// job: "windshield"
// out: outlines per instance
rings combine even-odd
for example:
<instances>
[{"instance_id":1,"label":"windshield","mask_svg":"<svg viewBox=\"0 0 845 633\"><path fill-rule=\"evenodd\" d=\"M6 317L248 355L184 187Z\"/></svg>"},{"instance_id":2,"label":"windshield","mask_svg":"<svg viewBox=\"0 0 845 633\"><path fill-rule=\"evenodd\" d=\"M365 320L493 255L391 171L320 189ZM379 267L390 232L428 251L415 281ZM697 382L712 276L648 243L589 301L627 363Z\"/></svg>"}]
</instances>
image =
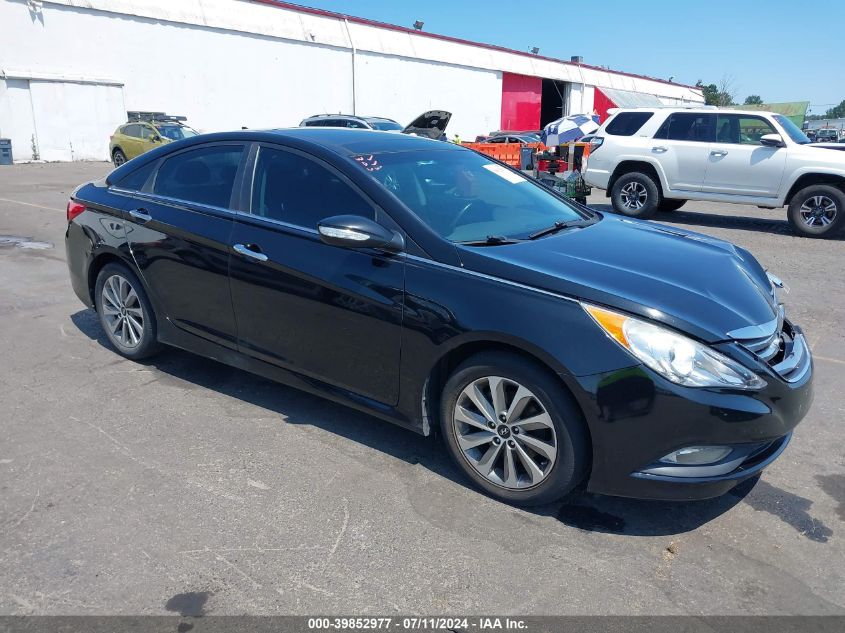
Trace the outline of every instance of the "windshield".
<instances>
[{"instance_id":1,"label":"windshield","mask_svg":"<svg viewBox=\"0 0 845 633\"><path fill-rule=\"evenodd\" d=\"M199 133L187 126L181 125L156 125L156 128L162 136L171 140L178 140L195 136Z\"/></svg>"},{"instance_id":2,"label":"windshield","mask_svg":"<svg viewBox=\"0 0 845 633\"><path fill-rule=\"evenodd\" d=\"M576 222L592 218L587 211L581 212L534 181L484 156L469 150L426 150L354 156L355 161L376 180L395 195L423 221L442 237L455 242L483 241L492 236L510 239L521 239L561 222Z\"/></svg>"},{"instance_id":3,"label":"windshield","mask_svg":"<svg viewBox=\"0 0 845 633\"><path fill-rule=\"evenodd\" d=\"M781 125L793 142L800 144L807 144L811 142L810 140L799 127L794 124L790 119L783 115L777 114L772 117Z\"/></svg>"},{"instance_id":4,"label":"windshield","mask_svg":"<svg viewBox=\"0 0 845 633\"><path fill-rule=\"evenodd\" d=\"M404 128L399 124L394 121L383 119L377 120L368 120L368 122L373 128L377 130L388 131L403 130Z\"/></svg>"}]
</instances>

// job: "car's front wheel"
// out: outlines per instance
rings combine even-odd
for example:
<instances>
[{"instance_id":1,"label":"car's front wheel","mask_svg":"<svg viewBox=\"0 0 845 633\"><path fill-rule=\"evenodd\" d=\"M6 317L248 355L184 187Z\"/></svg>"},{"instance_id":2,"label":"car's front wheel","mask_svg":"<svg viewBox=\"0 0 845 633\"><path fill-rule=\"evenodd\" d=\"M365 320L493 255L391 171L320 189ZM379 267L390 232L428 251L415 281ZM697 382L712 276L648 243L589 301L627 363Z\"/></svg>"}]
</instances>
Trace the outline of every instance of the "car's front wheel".
<instances>
[{"instance_id":1,"label":"car's front wheel","mask_svg":"<svg viewBox=\"0 0 845 633\"><path fill-rule=\"evenodd\" d=\"M124 152L120 149L115 149L112 155L113 159L113 163L115 167L119 167L127 162L127 158Z\"/></svg>"},{"instance_id":2,"label":"car's front wheel","mask_svg":"<svg viewBox=\"0 0 845 633\"><path fill-rule=\"evenodd\" d=\"M620 176L615 182L611 190L611 200L614 211L627 216L644 219L652 217L657 211L662 199L659 186L650 175L639 172L632 172Z\"/></svg>"},{"instance_id":3,"label":"car's front wheel","mask_svg":"<svg viewBox=\"0 0 845 633\"><path fill-rule=\"evenodd\" d=\"M135 360L150 356L158 351L160 347L157 338L155 314L143 287L135 274L122 264L109 263L99 272L95 287L95 303L102 327L114 348L123 356Z\"/></svg>"},{"instance_id":4,"label":"car's front wheel","mask_svg":"<svg viewBox=\"0 0 845 633\"><path fill-rule=\"evenodd\" d=\"M446 444L456 463L478 488L506 502L522 505L534 505L552 502L566 495L583 480L589 461L589 448L583 417L558 379L533 362L514 354L491 352L473 356L459 366L446 382L441 399L440 422Z\"/></svg>"},{"instance_id":5,"label":"car's front wheel","mask_svg":"<svg viewBox=\"0 0 845 633\"><path fill-rule=\"evenodd\" d=\"M845 222L845 192L835 186L818 184L809 186L796 193L788 207L788 220L796 233L806 237L832 237L839 233Z\"/></svg>"}]
</instances>

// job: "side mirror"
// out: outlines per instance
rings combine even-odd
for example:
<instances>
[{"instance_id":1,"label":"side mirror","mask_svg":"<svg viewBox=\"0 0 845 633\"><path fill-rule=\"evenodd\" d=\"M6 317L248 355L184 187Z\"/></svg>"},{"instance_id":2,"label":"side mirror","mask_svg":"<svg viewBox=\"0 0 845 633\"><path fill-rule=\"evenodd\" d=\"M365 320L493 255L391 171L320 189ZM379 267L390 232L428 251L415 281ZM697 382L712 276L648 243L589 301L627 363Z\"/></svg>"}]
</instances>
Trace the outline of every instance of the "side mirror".
<instances>
[{"instance_id":1,"label":"side mirror","mask_svg":"<svg viewBox=\"0 0 845 633\"><path fill-rule=\"evenodd\" d=\"M354 215L340 215L327 218L318 223L318 231L322 241L327 244L348 248L368 248L379 249L393 253L401 252L404 248L404 240L401 235L365 217Z\"/></svg>"},{"instance_id":2,"label":"side mirror","mask_svg":"<svg viewBox=\"0 0 845 633\"><path fill-rule=\"evenodd\" d=\"M768 134L761 136L760 141L763 146L772 147L785 147L785 144L780 134Z\"/></svg>"},{"instance_id":3,"label":"side mirror","mask_svg":"<svg viewBox=\"0 0 845 633\"><path fill-rule=\"evenodd\" d=\"M151 137L151 141L154 142L159 142L162 140L160 135L154 135Z\"/></svg>"}]
</instances>

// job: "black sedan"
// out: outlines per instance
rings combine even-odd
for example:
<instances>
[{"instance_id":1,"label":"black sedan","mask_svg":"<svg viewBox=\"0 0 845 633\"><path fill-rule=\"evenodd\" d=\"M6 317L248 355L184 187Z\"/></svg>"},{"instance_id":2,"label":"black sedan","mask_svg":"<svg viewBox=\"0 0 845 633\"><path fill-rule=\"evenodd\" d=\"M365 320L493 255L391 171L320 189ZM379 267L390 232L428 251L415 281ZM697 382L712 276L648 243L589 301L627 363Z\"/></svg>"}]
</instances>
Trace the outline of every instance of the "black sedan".
<instances>
[{"instance_id":1,"label":"black sedan","mask_svg":"<svg viewBox=\"0 0 845 633\"><path fill-rule=\"evenodd\" d=\"M479 488L510 503L549 503L584 483L590 491L624 496L688 499L720 495L778 458L811 403L812 359L801 330L784 317L776 280L745 250L711 237L579 208L518 172L469 149L421 138L362 130L304 128L264 132L248 131L199 136L163 146L125 164L104 179L78 187L68 204L67 255L72 286L82 302L94 308L116 352L134 360L152 355L163 344L175 346L320 395L427 435L439 432L456 463Z\"/></svg>"}]
</instances>

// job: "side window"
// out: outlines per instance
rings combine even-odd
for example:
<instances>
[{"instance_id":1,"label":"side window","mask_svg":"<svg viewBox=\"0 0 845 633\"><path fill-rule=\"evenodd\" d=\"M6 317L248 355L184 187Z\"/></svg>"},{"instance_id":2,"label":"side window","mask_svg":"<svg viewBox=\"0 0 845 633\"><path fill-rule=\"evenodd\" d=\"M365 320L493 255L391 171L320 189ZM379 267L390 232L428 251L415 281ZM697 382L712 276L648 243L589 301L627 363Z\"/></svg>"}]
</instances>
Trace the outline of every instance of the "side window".
<instances>
[{"instance_id":1,"label":"side window","mask_svg":"<svg viewBox=\"0 0 845 633\"><path fill-rule=\"evenodd\" d=\"M320 119L313 119L315 120L306 121L304 125L309 127L322 126L324 125L324 120Z\"/></svg>"},{"instance_id":2,"label":"side window","mask_svg":"<svg viewBox=\"0 0 845 633\"><path fill-rule=\"evenodd\" d=\"M127 191L136 191L141 190L154 170L157 163L156 161L152 161L146 165L135 170L116 183L116 186Z\"/></svg>"},{"instance_id":3,"label":"side window","mask_svg":"<svg viewBox=\"0 0 845 633\"><path fill-rule=\"evenodd\" d=\"M128 136L139 138L141 137L140 125L136 124L131 124L123 127L123 133Z\"/></svg>"},{"instance_id":4,"label":"side window","mask_svg":"<svg viewBox=\"0 0 845 633\"><path fill-rule=\"evenodd\" d=\"M147 140L151 138L154 134L153 130L150 126L146 125L139 125L141 138Z\"/></svg>"},{"instance_id":5,"label":"side window","mask_svg":"<svg viewBox=\"0 0 845 633\"><path fill-rule=\"evenodd\" d=\"M243 151L242 145L223 145L203 148L181 153L165 160L157 173L153 193L182 200L224 208L228 208L238 167Z\"/></svg>"},{"instance_id":6,"label":"side window","mask_svg":"<svg viewBox=\"0 0 845 633\"><path fill-rule=\"evenodd\" d=\"M714 137L713 128L715 121L715 116L711 114L691 113L682 112L671 114L663 124L653 138L672 140L702 142L711 142Z\"/></svg>"},{"instance_id":7,"label":"side window","mask_svg":"<svg viewBox=\"0 0 845 633\"><path fill-rule=\"evenodd\" d=\"M362 123L358 121L352 120L347 120L346 126L349 128L354 128L367 129L365 125Z\"/></svg>"},{"instance_id":8,"label":"side window","mask_svg":"<svg viewBox=\"0 0 845 633\"><path fill-rule=\"evenodd\" d=\"M251 213L260 216L315 230L318 222L327 217L344 214L359 215L374 219L375 215L373 207L336 174L312 160L290 152L274 148L263 147L259 150L252 190Z\"/></svg>"},{"instance_id":9,"label":"side window","mask_svg":"<svg viewBox=\"0 0 845 633\"><path fill-rule=\"evenodd\" d=\"M653 116L653 112L620 112L612 119L605 129L606 133L617 136L632 136Z\"/></svg>"},{"instance_id":10,"label":"side window","mask_svg":"<svg viewBox=\"0 0 845 633\"><path fill-rule=\"evenodd\" d=\"M754 145L760 145L760 139L763 135L777 133L772 125L762 117L731 114L717 114L716 135L716 141L724 143Z\"/></svg>"}]
</instances>

